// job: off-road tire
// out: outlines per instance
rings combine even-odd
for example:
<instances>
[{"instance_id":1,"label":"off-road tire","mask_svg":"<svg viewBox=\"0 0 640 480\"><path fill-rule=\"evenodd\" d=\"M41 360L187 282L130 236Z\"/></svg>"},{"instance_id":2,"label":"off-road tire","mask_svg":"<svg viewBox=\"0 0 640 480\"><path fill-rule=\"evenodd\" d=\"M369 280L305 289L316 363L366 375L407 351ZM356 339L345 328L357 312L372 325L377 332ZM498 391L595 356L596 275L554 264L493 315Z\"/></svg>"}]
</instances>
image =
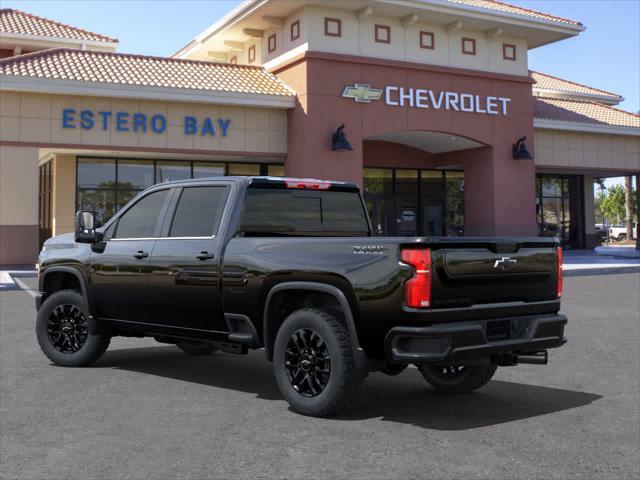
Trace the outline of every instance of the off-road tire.
<instances>
[{"instance_id":1,"label":"off-road tire","mask_svg":"<svg viewBox=\"0 0 640 480\"><path fill-rule=\"evenodd\" d=\"M99 359L105 352L109 346L111 337L108 332L90 333L96 329L90 323L96 321L90 318L89 313L86 309L83 296L75 290L61 290L49 296L43 303L37 315L36 324L36 337L42 352L55 364L68 367L81 367L89 365ZM49 333L50 326L49 322L56 308L68 306L77 308L82 314L87 323L86 335L78 335L84 339L81 346L77 351L66 353L59 350L55 347L54 342Z\"/></svg>"},{"instance_id":2,"label":"off-road tire","mask_svg":"<svg viewBox=\"0 0 640 480\"><path fill-rule=\"evenodd\" d=\"M469 366L465 366L462 371L450 378L446 378L441 372L442 367L427 366L423 365L418 367L423 376L428 383L437 390L449 394L455 394L468 393L481 387L489 382L497 370L497 365L493 364L485 364L487 365Z\"/></svg>"},{"instance_id":3,"label":"off-road tire","mask_svg":"<svg viewBox=\"0 0 640 480\"><path fill-rule=\"evenodd\" d=\"M357 367L356 356L348 329L339 319L324 310L313 308L304 308L292 312L284 321L279 329L274 343L273 360L274 376L279 389L285 399L296 412L309 416L324 417L346 412L350 409L361 392L366 374ZM295 333L302 330L310 330L319 335L324 343L323 348L328 355L330 368L329 376L323 390L315 396L305 397L294 388L285 364L287 346Z\"/></svg>"},{"instance_id":4,"label":"off-road tire","mask_svg":"<svg viewBox=\"0 0 640 480\"><path fill-rule=\"evenodd\" d=\"M183 341L176 343L176 346L189 355L194 356L208 355L216 351L218 349L211 342L191 341Z\"/></svg>"}]
</instances>

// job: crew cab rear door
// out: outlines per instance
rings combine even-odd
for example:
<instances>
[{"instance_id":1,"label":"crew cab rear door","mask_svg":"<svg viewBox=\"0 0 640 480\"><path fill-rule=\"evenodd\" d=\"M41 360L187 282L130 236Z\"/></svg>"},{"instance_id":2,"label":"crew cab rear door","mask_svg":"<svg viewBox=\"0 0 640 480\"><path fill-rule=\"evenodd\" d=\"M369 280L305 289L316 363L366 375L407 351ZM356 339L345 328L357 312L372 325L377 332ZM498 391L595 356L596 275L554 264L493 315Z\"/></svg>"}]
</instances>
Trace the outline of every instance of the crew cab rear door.
<instances>
[{"instance_id":1,"label":"crew cab rear door","mask_svg":"<svg viewBox=\"0 0 640 480\"><path fill-rule=\"evenodd\" d=\"M221 312L220 297L220 268L222 237L223 214L233 186L231 182L213 181L175 187L173 199L163 226L162 233L156 243L150 259L150 290L153 298L148 307L154 324L193 330L227 331Z\"/></svg>"}]
</instances>

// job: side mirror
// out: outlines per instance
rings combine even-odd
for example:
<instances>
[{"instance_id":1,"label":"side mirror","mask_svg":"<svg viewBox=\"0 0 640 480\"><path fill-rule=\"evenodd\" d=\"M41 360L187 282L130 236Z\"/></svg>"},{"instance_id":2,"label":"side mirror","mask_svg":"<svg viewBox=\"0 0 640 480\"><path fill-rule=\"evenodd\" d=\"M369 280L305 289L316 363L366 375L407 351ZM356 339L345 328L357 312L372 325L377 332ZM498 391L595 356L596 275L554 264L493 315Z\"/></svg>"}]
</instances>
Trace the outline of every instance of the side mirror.
<instances>
[{"instance_id":1,"label":"side mirror","mask_svg":"<svg viewBox=\"0 0 640 480\"><path fill-rule=\"evenodd\" d=\"M75 219L75 241L79 243L93 243L96 237L95 226L95 216L94 212L88 211L77 211Z\"/></svg>"}]
</instances>

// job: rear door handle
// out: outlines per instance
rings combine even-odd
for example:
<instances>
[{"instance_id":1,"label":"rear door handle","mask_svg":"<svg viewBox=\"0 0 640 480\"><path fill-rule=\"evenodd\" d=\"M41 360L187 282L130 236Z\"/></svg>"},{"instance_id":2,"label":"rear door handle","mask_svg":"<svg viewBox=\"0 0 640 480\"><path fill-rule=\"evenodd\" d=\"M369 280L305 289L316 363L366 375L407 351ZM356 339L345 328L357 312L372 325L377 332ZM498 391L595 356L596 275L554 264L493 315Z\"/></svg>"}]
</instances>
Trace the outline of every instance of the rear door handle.
<instances>
[{"instance_id":1,"label":"rear door handle","mask_svg":"<svg viewBox=\"0 0 640 480\"><path fill-rule=\"evenodd\" d=\"M210 254L206 251L202 251L199 255L196 256L196 258L203 261L205 260L212 259L214 258L214 254Z\"/></svg>"},{"instance_id":2,"label":"rear door handle","mask_svg":"<svg viewBox=\"0 0 640 480\"><path fill-rule=\"evenodd\" d=\"M139 251L137 251L134 255L135 258L140 259L141 259L149 257L149 253L148 253L141 250Z\"/></svg>"}]
</instances>

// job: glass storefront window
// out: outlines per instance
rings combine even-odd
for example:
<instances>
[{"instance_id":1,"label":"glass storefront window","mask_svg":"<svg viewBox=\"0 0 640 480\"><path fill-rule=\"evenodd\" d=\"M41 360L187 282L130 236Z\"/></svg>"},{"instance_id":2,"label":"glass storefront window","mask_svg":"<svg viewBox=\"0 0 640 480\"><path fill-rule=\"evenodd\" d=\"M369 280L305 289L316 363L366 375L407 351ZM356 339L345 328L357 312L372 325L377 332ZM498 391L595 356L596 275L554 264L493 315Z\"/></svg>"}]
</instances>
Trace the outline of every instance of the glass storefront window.
<instances>
[{"instance_id":1,"label":"glass storefront window","mask_svg":"<svg viewBox=\"0 0 640 480\"><path fill-rule=\"evenodd\" d=\"M117 174L118 188L127 189L135 189L142 190L154 184L154 166L152 161L140 160L119 160L117 163Z\"/></svg>"},{"instance_id":2,"label":"glass storefront window","mask_svg":"<svg viewBox=\"0 0 640 480\"><path fill-rule=\"evenodd\" d=\"M365 168L363 174L363 193L366 206L370 216L374 235L389 235L393 226L393 169L379 169Z\"/></svg>"},{"instance_id":3,"label":"glass storefront window","mask_svg":"<svg viewBox=\"0 0 640 480\"><path fill-rule=\"evenodd\" d=\"M115 160L99 159L79 159L77 166L77 182L79 188L113 188L115 183L116 173L116 164Z\"/></svg>"},{"instance_id":4,"label":"glass storefront window","mask_svg":"<svg viewBox=\"0 0 640 480\"><path fill-rule=\"evenodd\" d=\"M258 164L229 163L228 166L228 175L233 176L260 176L260 165Z\"/></svg>"},{"instance_id":5,"label":"glass storefront window","mask_svg":"<svg viewBox=\"0 0 640 480\"><path fill-rule=\"evenodd\" d=\"M563 245L569 245L579 249L581 245L581 221L579 213L582 207L580 202L581 194L579 188L581 181L579 176L553 176L542 174L536 176L536 212L540 236L558 237Z\"/></svg>"},{"instance_id":6,"label":"glass storefront window","mask_svg":"<svg viewBox=\"0 0 640 480\"><path fill-rule=\"evenodd\" d=\"M146 188L156 183L193 178L214 177L229 175L259 175L268 173L275 176L284 176L284 166L280 164L239 163L167 160L143 160L79 157L77 161L76 210L81 209L95 211L97 221L102 224L109 220L119 209ZM50 206L43 200L46 196L40 195L40 212L46 212ZM43 191L41 178L40 192Z\"/></svg>"},{"instance_id":7,"label":"glass storefront window","mask_svg":"<svg viewBox=\"0 0 640 480\"><path fill-rule=\"evenodd\" d=\"M283 165L269 165L268 168L268 174L269 176L278 177L283 177L285 176L284 167Z\"/></svg>"},{"instance_id":8,"label":"glass storefront window","mask_svg":"<svg viewBox=\"0 0 640 480\"><path fill-rule=\"evenodd\" d=\"M372 223L374 235L397 235L402 236L425 235L429 236L464 235L464 172L428 170L388 169L365 168L364 171L363 194Z\"/></svg>"},{"instance_id":9,"label":"glass storefront window","mask_svg":"<svg viewBox=\"0 0 640 480\"><path fill-rule=\"evenodd\" d=\"M225 175L225 163L195 162L193 164L193 178L216 177Z\"/></svg>"},{"instance_id":10,"label":"glass storefront window","mask_svg":"<svg viewBox=\"0 0 640 480\"><path fill-rule=\"evenodd\" d=\"M156 183L160 183L169 181L189 179L191 178L191 164L188 162L165 162L158 161L156 164L156 175L155 179Z\"/></svg>"}]
</instances>

